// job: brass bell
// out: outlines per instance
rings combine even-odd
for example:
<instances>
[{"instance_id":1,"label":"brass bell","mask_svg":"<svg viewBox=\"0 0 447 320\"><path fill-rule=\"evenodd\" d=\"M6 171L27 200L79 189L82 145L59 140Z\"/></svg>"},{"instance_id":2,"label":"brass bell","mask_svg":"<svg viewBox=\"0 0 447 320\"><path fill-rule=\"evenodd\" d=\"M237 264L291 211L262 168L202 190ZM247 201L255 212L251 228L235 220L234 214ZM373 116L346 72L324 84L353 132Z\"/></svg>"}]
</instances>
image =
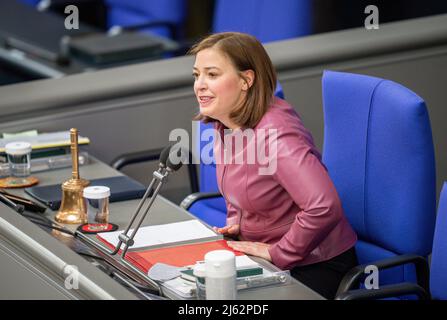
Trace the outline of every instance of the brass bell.
<instances>
[{"instance_id":1,"label":"brass bell","mask_svg":"<svg viewBox=\"0 0 447 320\"><path fill-rule=\"evenodd\" d=\"M81 224L87 222L86 211L86 206L83 197L83 189L89 185L89 181L80 178L79 173L78 144L78 133L77 129L73 128L70 131L72 166L72 178L62 184L62 200L60 208L55 218L55 221L66 224Z\"/></svg>"}]
</instances>

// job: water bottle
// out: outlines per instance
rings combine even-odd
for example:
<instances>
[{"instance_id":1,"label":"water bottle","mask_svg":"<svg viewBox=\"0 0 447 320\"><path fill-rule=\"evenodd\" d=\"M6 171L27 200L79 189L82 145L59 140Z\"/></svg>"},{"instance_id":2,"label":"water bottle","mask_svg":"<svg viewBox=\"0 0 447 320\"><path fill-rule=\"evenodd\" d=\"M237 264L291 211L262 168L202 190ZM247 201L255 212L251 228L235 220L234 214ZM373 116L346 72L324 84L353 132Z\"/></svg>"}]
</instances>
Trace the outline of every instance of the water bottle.
<instances>
[{"instance_id":1,"label":"water bottle","mask_svg":"<svg viewBox=\"0 0 447 320\"><path fill-rule=\"evenodd\" d=\"M215 250L207 253L204 258L206 274L205 278L206 296L206 300L235 300L237 291L236 286L236 271L235 256L233 252L228 250Z\"/></svg>"}]
</instances>

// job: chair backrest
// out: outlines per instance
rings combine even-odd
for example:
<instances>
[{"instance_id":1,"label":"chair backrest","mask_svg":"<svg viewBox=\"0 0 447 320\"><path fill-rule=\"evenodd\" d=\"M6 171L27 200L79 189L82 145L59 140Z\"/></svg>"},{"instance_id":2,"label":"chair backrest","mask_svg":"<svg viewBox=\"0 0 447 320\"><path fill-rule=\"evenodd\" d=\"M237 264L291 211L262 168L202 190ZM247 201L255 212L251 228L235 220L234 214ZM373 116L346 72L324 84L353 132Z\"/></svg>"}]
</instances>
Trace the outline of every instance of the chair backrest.
<instances>
[{"instance_id":1,"label":"chair backrest","mask_svg":"<svg viewBox=\"0 0 447 320\"><path fill-rule=\"evenodd\" d=\"M411 253L427 256L431 251L435 217L436 196L434 151L429 117L424 101L410 90L394 82L369 76L339 72L325 71L323 76L324 134L323 160L340 196L346 216L357 233L359 240L356 248L360 263L366 263L400 254ZM380 284L398 281L415 281L415 276L413 266L389 269L380 276Z\"/></svg>"},{"instance_id":2,"label":"chair backrest","mask_svg":"<svg viewBox=\"0 0 447 320\"><path fill-rule=\"evenodd\" d=\"M157 0L106 0L108 16L107 23L109 28L113 26L129 26L152 22L155 21L166 21L178 26L178 31L181 31L181 26L186 16L186 8L187 2L183 0L165 0L161 1ZM174 35L171 34L169 28L162 26L156 27L142 29L143 32L148 31L172 39Z\"/></svg>"},{"instance_id":3,"label":"chair backrest","mask_svg":"<svg viewBox=\"0 0 447 320\"><path fill-rule=\"evenodd\" d=\"M310 34L312 25L312 0L277 0L273 1L261 0L216 0L215 5L215 10L213 22L213 32L234 31L244 32L254 35L264 43L279 40L297 37Z\"/></svg>"},{"instance_id":4,"label":"chair backrest","mask_svg":"<svg viewBox=\"0 0 447 320\"><path fill-rule=\"evenodd\" d=\"M439 199L435 231L431 261L430 275L430 285L432 297L435 299L447 300L447 182L444 182Z\"/></svg>"}]
</instances>

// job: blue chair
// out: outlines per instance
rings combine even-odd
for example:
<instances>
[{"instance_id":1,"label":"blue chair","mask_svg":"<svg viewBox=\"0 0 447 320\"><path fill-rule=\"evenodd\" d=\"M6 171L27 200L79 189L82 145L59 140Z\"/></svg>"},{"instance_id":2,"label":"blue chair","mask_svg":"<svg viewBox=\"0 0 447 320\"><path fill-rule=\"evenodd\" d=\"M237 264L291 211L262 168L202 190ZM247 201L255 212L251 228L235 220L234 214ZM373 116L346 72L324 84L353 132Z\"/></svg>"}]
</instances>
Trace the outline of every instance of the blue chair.
<instances>
[{"instance_id":1,"label":"blue chair","mask_svg":"<svg viewBox=\"0 0 447 320\"><path fill-rule=\"evenodd\" d=\"M108 16L108 28L115 26L128 27L136 28L143 32L149 32L157 35L176 40L180 37L182 26L186 16L186 8L187 2L183 0L106 0Z\"/></svg>"},{"instance_id":2,"label":"blue chair","mask_svg":"<svg viewBox=\"0 0 447 320\"><path fill-rule=\"evenodd\" d=\"M447 300L447 222L447 182L444 182L442 190L440 195L436 220L436 224L432 250L430 276L430 291L427 287L427 292L431 292L431 297L435 299Z\"/></svg>"},{"instance_id":3,"label":"blue chair","mask_svg":"<svg viewBox=\"0 0 447 320\"><path fill-rule=\"evenodd\" d=\"M265 43L285 39L294 38L310 34L312 30L312 1L308 0L282 0L270 1L248 0L216 0L213 23L213 32L236 31L252 34Z\"/></svg>"},{"instance_id":4,"label":"blue chair","mask_svg":"<svg viewBox=\"0 0 447 320\"><path fill-rule=\"evenodd\" d=\"M428 299L447 300L447 276L446 272L447 268L447 184L445 181L441 192L439 200L433 244L431 262L431 269L429 270L428 263L424 257L409 255L401 256L388 260L388 262L381 261L380 264L387 266L391 264L402 264L416 261L421 262L416 264L418 276L418 283L399 283L381 287L376 290L370 290L362 289L347 291L338 297L341 299L362 299L399 297L403 295L415 294L421 299L427 300Z\"/></svg>"},{"instance_id":5,"label":"blue chair","mask_svg":"<svg viewBox=\"0 0 447 320\"><path fill-rule=\"evenodd\" d=\"M210 164L206 164L200 161L199 170L200 175L199 192L191 194L183 200L180 206L187 210L200 219L213 226L222 227L226 225L226 213L227 213L225 201L218 190L216 175L216 167L214 163ZM202 141L200 138L201 133L205 130L214 128L212 124L205 124L201 122L198 122L199 130L197 145L199 149L197 151L199 155L204 146L210 143L210 141ZM277 82L275 96L284 99L284 94L281 85ZM211 149L211 157L214 157Z\"/></svg>"},{"instance_id":6,"label":"blue chair","mask_svg":"<svg viewBox=\"0 0 447 320\"><path fill-rule=\"evenodd\" d=\"M346 216L355 230L359 238L356 248L360 264L370 264L375 261L398 256L404 254L415 254L426 258L431 252L435 218L436 195L434 151L429 117L424 101L410 90L394 82L364 75L327 71L322 76L325 130L324 137L323 160L339 194ZM380 285L397 282L415 282L417 277L413 263L386 269L380 272ZM347 281L338 292L350 290L354 284Z\"/></svg>"}]
</instances>

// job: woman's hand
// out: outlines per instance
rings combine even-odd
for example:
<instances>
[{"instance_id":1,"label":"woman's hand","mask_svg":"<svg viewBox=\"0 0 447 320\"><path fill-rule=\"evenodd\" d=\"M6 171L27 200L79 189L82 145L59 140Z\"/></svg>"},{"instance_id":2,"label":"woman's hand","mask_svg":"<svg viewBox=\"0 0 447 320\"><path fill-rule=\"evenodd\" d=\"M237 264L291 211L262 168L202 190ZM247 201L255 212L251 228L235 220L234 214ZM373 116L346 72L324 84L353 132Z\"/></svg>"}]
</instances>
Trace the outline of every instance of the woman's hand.
<instances>
[{"instance_id":1,"label":"woman's hand","mask_svg":"<svg viewBox=\"0 0 447 320\"><path fill-rule=\"evenodd\" d=\"M213 230L216 232L225 236L233 237L237 237L239 234L239 224L235 224L237 225L232 225L226 226L222 228L213 227Z\"/></svg>"},{"instance_id":2,"label":"woman's hand","mask_svg":"<svg viewBox=\"0 0 447 320\"><path fill-rule=\"evenodd\" d=\"M235 250L245 253L249 255L260 257L266 260L271 261L272 261L271 258L270 254L268 250L270 246L270 244L258 242L244 241L227 241L228 246Z\"/></svg>"}]
</instances>

